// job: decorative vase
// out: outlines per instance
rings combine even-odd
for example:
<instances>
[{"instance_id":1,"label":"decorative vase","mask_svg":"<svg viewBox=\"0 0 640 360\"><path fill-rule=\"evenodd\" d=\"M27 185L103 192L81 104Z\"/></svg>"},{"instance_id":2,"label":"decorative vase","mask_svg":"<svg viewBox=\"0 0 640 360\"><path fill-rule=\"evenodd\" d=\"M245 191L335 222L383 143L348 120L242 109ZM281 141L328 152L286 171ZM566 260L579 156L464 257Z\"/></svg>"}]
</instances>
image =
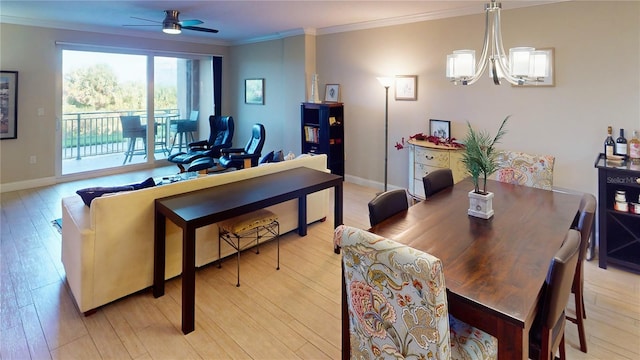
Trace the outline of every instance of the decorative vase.
<instances>
[{"instance_id":1,"label":"decorative vase","mask_svg":"<svg viewBox=\"0 0 640 360\"><path fill-rule=\"evenodd\" d=\"M310 95L309 102L312 103L320 103L319 95L318 90L318 74L313 74L312 77L312 81Z\"/></svg>"},{"instance_id":2,"label":"decorative vase","mask_svg":"<svg viewBox=\"0 0 640 360\"><path fill-rule=\"evenodd\" d=\"M494 215L494 211L492 208L492 200L494 196L494 193L488 192L485 194L478 194L472 190L468 193L469 199L469 204L468 215L484 219L489 219Z\"/></svg>"}]
</instances>

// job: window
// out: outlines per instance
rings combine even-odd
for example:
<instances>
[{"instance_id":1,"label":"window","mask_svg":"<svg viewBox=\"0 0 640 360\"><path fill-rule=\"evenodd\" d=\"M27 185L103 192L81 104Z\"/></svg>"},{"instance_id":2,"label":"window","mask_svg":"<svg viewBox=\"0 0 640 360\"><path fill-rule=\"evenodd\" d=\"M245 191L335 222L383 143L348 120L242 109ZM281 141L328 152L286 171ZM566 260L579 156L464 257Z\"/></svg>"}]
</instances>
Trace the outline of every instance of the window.
<instances>
[{"instance_id":1,"label":"window","mask_svg":"<svg viewBox=\"0 0 640 360\"><path fill-rule=\"evenodd\" d=\"M175 56L164 56L145 54L132 54L76 49L62 49L62 76L61 171L61 175L119 167L124 165L148 163L167 158L170 153L179 151L178 140L189 141L197 136L199 118L206 119L214 113L213 78L213 57L185 55ZM194 130L184 134L177 132L176 122L190 119L193 113L197 113ZM139 131L127 131L121 119L125 115L139 121ZM153 101L149 102L148 95L153 93ZM187 140L176 135L188 135ZM209 129L202 129L207 135Z\"/></svg>"}]
</instances>

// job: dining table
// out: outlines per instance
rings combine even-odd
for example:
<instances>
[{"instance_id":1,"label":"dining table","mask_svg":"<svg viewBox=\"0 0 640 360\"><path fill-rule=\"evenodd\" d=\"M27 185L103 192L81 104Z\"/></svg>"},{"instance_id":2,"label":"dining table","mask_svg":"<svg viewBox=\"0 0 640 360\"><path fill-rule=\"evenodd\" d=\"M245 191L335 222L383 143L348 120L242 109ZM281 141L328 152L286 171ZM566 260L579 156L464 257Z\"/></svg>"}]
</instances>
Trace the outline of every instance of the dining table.
<instances>
[{"instance_id":1,"label":"dining table","mask_svg":"<svg viewBox=\"0 0 640 360\"><path fill-rule=\"evenodd\" d=\"M541 291L551 262L570 227L579 207L582 194L541 189L488 180L486 189L494 193L493 203L494 215L486 220L468 215L468 192L474 188L471 180L467 178L425 200L420 202L372 227L369 231L436 256L442 261L446 284L449 313L455 317L498 338L498 359L528 359L529 333L536 315Z\"/></svg>"}]
</instances>

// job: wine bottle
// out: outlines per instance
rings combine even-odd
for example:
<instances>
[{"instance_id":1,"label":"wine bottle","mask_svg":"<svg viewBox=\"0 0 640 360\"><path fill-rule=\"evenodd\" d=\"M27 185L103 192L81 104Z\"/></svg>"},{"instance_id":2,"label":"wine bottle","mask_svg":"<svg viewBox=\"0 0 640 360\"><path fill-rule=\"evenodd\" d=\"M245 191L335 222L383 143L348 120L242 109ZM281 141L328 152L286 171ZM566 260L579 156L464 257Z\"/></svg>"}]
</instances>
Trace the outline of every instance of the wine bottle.
<instances>
[{"instance_id":1,"label":"wine bottle","mask_svg":"<svg viewBox=\"0 0 640 360\"><path fill-rule=\"evenodd\" d=\"M624 129L620 128L620 135L616 140L615 150L615 154L618 155L626 157L627 155L627 140L624 136Z\"/></svg>"},{"instance_id":2,"label":"wine bottle","mask_svg":"<svg viewBox=\"0 0 640 360\"><path fill-rule=\"evenodd\" d=\"M612 127L608 125L607 132L608 130L608 135L604 143L605 153L606 157L612 156L614 153L615 143L612 136Z\"/></svg>"},{"instance_id":3,"label":"wine bottle","mask_svg":"<svg viewBox=\"0 0 640 360\"><path fill-rule=\"evenodd\" d=\"M638 131L634 130L632 139L630 140L628 145L629 147L629 157L633 160L640 160L640 140L638 137Z\"/></svg>"}]
</instances>

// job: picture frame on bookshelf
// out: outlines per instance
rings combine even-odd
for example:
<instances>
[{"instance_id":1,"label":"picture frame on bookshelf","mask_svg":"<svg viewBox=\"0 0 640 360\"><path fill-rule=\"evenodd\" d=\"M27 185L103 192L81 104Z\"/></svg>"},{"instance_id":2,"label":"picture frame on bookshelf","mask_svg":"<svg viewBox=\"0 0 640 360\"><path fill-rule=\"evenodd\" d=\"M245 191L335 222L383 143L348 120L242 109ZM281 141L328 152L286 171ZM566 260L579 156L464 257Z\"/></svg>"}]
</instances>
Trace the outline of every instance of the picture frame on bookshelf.
<instances>
[{"instance_id":1,"label":"picture frame on bookshelf","mask_svg":"<svg viewBox=\"0 0 640 360\"><path fill-rule=\"evenodd\" d=\"M402 100L413 101L417 100L417 75L397 75L395 78L395 100Z\"/></svg>"},{"instance_id":2,"label":"picture frame on bookshelf","mask_svg":"<svg viewBox=\"0 0 640 360\"><path fill-rule=\"evenodd\" d=\"M339 84L327 84L325 90L325 102L339 102L339 98L340 86Z\"/></svg>"},{"instance_id":3,"label":"picture frame on bookshelf","mask_svg":"<svg viewBox=\"0 0 640 360\"><path fill-rule=\"evenodd\" d=\"M450 121L433 119L429 119L429 135L437 137L441 139L447 139L451 138L451 126Z\"/></svg>"},{"instance_id":4,"label":"picture frame on bookshelf","mask_svg":"<svg viewBox=\"0 0 640 360\"><path fill-rule=\"evenodd\" d=\"M264 78L255 78L251 79L245 79L245 103L248 104L264 105Z\"/></svg>"},{"instance_id":5,"label":"picture frame on bookshelf","mask_svg":"<svg viewBox=\"0 0 640 360\"><path fill-rule=\"evenodd\" d=\"M18 93L18 71L0 71L0 140L9 139L17 139L17 107L18 101L17 97Z\"/></svg>"}]
</instances>

